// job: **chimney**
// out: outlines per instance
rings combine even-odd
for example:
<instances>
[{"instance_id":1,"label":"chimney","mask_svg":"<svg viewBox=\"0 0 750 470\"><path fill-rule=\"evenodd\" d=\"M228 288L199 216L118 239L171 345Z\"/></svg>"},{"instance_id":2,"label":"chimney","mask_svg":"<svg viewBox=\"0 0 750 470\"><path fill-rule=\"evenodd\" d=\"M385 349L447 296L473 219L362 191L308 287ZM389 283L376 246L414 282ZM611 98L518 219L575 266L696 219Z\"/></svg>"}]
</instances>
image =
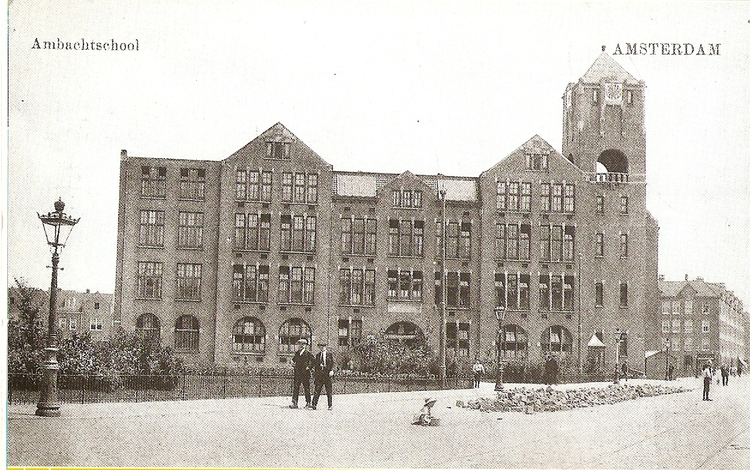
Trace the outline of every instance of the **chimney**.
<instances>
[{"instance_id":1,"label":"chimney","mask_svg":"<svg viewBox=\"0 0 750 470\"><path fill-rule=\"evenodd\" d=\"M664 281L665 279L665 275L661 274L658 276L658 280L660 281Z\"/></svg>"},{"instance_id":2,"label":"chimney","mask_svg":"<svg viewBox=\"0 0 750 470\"><path fill-rule=\"evenodd\" d=\"M128 157L127 151L126 149L122 149L121 151L120 158L122 160L126 160Z\"/></svg>"},{"instance_id":3,"label":"chimney","mask_svg":"<svg viewBox=\"0 0 750 470\"><path fill-rule=\"evenodd\" d=\"M86 289L86 294L89 294L90 293L90 289Z\"/></svg>"},{"instance_id":4,"label":"chimney","mask_svg":"<svg viewBox=\"0 0 750 470\"><path fill-rule=\"evenodd\" d=\"M688 274L685 274L685 281L688 281L689 279Z\"/></svg>"}]
</instances>

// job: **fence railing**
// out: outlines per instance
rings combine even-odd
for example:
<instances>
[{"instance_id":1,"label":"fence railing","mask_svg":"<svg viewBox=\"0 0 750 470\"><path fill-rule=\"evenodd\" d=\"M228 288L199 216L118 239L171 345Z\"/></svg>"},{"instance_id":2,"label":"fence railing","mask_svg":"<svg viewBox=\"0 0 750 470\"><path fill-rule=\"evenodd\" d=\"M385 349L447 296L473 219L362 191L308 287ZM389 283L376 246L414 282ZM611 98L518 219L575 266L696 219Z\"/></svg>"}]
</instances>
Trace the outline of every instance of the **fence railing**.
<instances>
[{"instance_id":1,"label":"fence railing","mask_svg":"<svg viewBox=\"0 0 750 470\"><path fill-rule=\"evenodd\" d=\"M251 374L234 374L230 371L211 375L185 373L174 375L122 375L113 377L86 375L62 375L58 377L58 397L62 403L136 402L283 396L291 395L293 380L292 375L261 371ZM439 390L442 386L438 378L414 377L359 376L340 374L333 379L333 394L366 393ZM8 373L8 404L21 404L36 403L39 398L40 381L38 376ZM449 389L472 388L472 377L448 377L447 384Z\"/></svg>"}]
</instances>

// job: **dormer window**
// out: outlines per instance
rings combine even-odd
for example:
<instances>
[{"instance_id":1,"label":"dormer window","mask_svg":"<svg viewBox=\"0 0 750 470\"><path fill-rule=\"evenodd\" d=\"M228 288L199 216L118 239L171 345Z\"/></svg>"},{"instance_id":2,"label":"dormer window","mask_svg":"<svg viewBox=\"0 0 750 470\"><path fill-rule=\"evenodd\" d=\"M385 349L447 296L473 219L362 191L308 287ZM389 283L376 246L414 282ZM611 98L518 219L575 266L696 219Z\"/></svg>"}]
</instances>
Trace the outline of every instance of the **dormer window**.
<instances>
[{"instance_id":1,"label":"dormer window","mask_svg":"<svg viewBox=\"0 0 750 470\"><path fill-rule=\"evenodd\" d=\"M289 160L291 153L291 143L287 142L267 142L266 151L266 158L274 159L278 159Z\"/></svg>"}]
</instances>

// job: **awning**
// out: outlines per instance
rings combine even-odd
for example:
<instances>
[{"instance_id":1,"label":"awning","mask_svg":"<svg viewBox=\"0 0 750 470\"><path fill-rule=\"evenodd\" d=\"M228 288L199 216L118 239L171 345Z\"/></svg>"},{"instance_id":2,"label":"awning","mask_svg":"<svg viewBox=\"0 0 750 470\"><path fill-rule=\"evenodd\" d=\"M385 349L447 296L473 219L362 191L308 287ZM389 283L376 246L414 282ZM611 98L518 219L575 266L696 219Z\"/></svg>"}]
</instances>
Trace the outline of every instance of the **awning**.
<instances>
[{"instance_id":1,"label":"awning","mask_svg":"<svg viewBox=\"0 0 750 470\"><path fill-rule=\"evenodd\" d=\"M604 343L594 334L591 338L587 345L589 347L606 347Z\"/></svg>"}]
</instances>

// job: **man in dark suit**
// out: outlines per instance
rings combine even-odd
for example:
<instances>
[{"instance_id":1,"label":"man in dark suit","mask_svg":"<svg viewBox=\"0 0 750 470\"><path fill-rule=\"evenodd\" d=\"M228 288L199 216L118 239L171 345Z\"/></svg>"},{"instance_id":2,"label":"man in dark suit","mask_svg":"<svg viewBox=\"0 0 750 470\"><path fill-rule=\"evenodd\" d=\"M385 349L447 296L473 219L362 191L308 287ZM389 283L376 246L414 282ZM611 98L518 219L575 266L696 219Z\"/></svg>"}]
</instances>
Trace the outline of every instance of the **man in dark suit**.
<instances>
[{"instance_id":1,"label":"man in dark suit","mask_svg":"<svg viewBox=\"0 0 750 470\"><path fill-rule=\"evenodd\" d=\"M289 408L298 408L298 401L300 385L303 385L306 402L306 408L311 407L310 378L311 370L313 369L314 357L308 349L307 339L298 339L298 349L292 359L294 370L294 377L292 397L292 404Z\"/></svg>"},{"instance_id":2,"label":"man in dark suit","mask_svg":"<svg viewBox=\"0 0 750 470\"><path fill-rule=\"evenodd\" d=\"M327 345L324 341L318 344L320 348L320 352L316 355L314 364L315 384L315 391L312 404L312 410L316 409L320 394L323 386L325 385L328 403L328 409L332 410L332 378L334 374L334 361L333 354L327 351Z\"/></svg>"}]
</instances>

